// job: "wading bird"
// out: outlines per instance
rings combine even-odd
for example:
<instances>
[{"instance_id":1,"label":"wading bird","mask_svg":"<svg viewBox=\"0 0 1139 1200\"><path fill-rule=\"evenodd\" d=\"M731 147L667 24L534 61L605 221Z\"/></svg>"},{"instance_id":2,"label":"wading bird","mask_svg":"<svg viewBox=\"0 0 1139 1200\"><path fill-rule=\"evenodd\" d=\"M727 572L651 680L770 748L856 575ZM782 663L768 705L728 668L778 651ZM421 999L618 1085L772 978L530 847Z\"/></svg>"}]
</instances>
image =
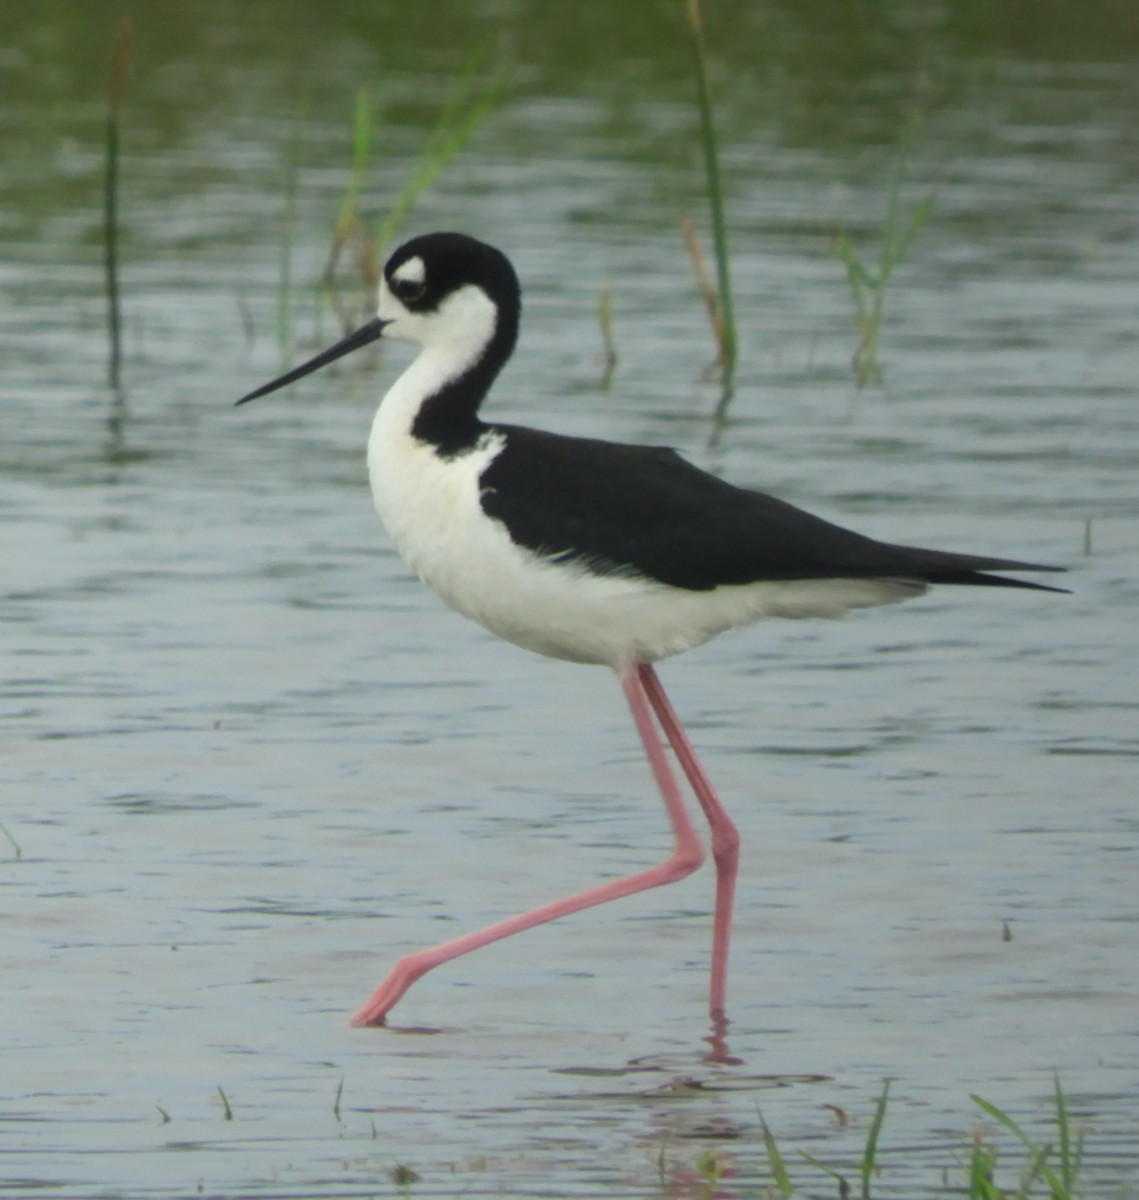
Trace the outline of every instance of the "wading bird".
<instances>
[{"instance_id":1,"label":"wading bird","mask_svg":"<svg viewBox=\"0 0 1139 1200\"><path fill-rule=\"evenodd\" d=\"M711 827L711 847L717 873L710 983L710 1012L724 1019L729 941L739 839L660 684L653 663L726 631L766 617L838 617L849 610L907 600L935 583L1060 591L991 572L1060 570L1039 564L883 543L839 527L762 493L733 486L690 465L672 450L573 437L480 419L480 406L515 346L521 311L520 285L508 259L499 250L460 233L436 233L412 239L393 253L383 270L376 317L326 351L242 398L240 404L275 390L384 335L418 345L418 355L382 399L371 429L366 456L376 511L408 564L447 604L508 641L552 658L609 666L617 673L672 827L676 848L664 863L401 958L353 1019L357 1025L378 1025L416 979L441 964L499 939L576 911L687 876L704 855L665 755L654 718L673 750Z\"/></svg>"}]
</instances>

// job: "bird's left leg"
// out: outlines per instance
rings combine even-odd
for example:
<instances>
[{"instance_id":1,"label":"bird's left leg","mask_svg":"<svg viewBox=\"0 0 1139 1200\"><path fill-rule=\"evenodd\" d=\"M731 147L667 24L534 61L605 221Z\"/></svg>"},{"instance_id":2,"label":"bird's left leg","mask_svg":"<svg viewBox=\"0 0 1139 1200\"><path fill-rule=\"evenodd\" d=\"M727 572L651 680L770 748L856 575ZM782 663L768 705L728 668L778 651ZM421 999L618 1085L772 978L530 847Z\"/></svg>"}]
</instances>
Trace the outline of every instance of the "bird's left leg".
<instances>
[{"instance_id":1,"label":"bird's left leg","mask_svg":"<svg viewBox=\"0 0 1139 1200\"><path fill-rule=\"evenodd\" d=\"M699 761L653 667L649 664L640 664L636 669L662 729L691 785L711 827L712 849L717 875L710 988L710 1010L713 1016L723 1016L725 1008L730 931L738 862L739 840L738 831L726 813Z\"/></svg>"}]
</instances>

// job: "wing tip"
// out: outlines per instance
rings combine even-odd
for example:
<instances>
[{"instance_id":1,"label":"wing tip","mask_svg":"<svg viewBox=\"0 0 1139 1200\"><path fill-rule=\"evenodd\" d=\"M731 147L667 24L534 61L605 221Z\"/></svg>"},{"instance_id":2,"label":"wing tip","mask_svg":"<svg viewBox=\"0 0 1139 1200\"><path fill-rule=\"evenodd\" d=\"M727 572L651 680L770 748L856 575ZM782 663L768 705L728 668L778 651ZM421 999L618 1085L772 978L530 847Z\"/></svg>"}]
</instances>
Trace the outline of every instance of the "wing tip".
<instances>
[{"instance_id":1,"label":"wing tip","mask_svg":"<svg viewBox=\"0 0 1139 1200\"><path fill-rule=\"evenodd\" d=\"M1067 568L1052 565L1017 563L1004 563L986 567L979 567L968 571L952 573L931 577L930 582L937 584L943 583L982 586L991 586L1043 591L1058 594L1072 595L1072 589L1027 580L1023 580L1000 574L990 573L996 571L1032 571L1056 573L1066 572Z\"/></svg>"}]
</instances>

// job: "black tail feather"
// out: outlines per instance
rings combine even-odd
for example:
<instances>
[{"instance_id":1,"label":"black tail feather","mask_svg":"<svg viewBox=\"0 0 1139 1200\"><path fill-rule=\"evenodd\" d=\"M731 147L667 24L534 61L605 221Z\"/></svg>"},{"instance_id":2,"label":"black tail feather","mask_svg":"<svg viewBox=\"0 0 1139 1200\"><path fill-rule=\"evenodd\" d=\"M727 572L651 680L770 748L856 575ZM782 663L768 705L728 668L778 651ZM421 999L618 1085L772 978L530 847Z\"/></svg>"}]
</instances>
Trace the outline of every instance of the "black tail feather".
<instances>
[{"instance_id":1,"label":"black tail feather","mask_svg":"<svg viewBox=\"0 0 1139 1200\"><path fill-rule=\"evenodd\" d=\"M1003 587L1043 591L1062 594L1071 594L1069 589L987 573L991 568L984 568L937 572L932 572L923 576L929 583L938 584ZM1001 563L995 569L1063 572L1065 568L1035 564Z\"/></svg>"}]
</instances>

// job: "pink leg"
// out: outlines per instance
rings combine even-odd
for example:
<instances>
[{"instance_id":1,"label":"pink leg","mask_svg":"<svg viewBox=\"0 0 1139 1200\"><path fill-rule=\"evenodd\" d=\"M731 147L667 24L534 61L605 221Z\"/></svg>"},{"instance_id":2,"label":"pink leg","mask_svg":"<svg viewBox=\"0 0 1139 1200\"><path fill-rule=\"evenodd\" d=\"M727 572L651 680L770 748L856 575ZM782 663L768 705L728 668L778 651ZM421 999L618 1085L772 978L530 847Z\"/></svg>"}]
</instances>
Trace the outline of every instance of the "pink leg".
<instances>
[{"instance_id":1,"label":"pink leg","mask_svg":"<svg viewBox=\"0 0 1139 1200\"><path fill-rule=\"evenodd\" d=\"M712 851L717 873L710 994L710 1009L713 1016L724 1015L731 920L738 861L739 835L702 768L652 666L645 664L638 667L647 696L708 820L712 833Z\"/></svg>"},{"instance_id":2,"label":"pink leg","mask_svg":"<svg viewBox=\"0 0 1139 1200\"><path fill-rule=\"evenodd\" d=\"M417 979L437 966L507 936L595 905L680 879L697 869L703 858L702 848L683 806L682 799L654 725L643 668L631 667L622 671L619 677L675 835L675 851L663 864L621 879L594 887L498 923L487 928L402 957L351 1021L358 1026L383 1024L384 1017Z\"/></svg>"}]
</instances>

